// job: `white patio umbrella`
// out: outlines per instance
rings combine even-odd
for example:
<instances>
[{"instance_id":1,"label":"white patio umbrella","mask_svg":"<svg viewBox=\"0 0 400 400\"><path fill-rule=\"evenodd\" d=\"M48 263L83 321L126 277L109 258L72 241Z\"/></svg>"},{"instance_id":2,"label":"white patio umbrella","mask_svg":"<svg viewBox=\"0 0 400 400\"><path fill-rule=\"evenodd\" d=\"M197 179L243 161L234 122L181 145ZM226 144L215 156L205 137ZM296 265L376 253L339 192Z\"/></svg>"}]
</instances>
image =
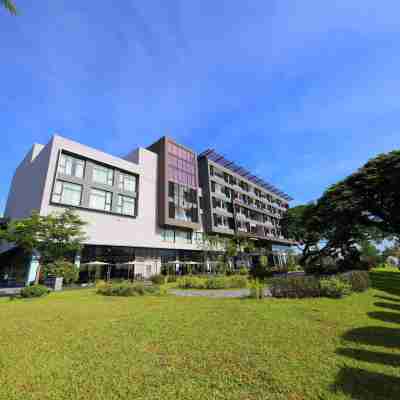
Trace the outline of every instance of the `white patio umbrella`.
<instances>
[{"instance_id":1,"label":"white patio umbrella","mask_svg":"<svg viewBox=\"0 0 400 400\"><path fill-rule=\"evenodd\" d=\"M94 266L99 265L97 266L104 265L110 265L110 263L108 263L100 261L90 261L92 262L88 262L81 265L96 265Z\"/></svg>"}]
</instances>

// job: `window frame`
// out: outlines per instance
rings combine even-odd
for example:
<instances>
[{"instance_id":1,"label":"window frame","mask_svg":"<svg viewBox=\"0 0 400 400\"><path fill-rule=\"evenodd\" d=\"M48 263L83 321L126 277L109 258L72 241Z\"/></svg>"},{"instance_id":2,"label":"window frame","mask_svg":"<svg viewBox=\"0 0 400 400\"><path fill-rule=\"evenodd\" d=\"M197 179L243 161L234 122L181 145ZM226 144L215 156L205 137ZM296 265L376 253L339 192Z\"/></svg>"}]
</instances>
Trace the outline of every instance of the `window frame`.
<instances>
[{"instance_id":1,"label":"window frame","mask_svg":"<svg viewBox=\"0 0 400 400\"><path fill-rule=\"evenodd\" d=\"M113 194L113 193L102 189L94 188L90 188L89 199L89 207L91 210L95 210L107 212L112 212ZM101 192L105 194L104 203L104 208L97 208L93 206L92 207L91 200L93 192Z\"/></svg>"},{"instance_id":2,"label":"window frame","mask_svg":"<svg viewBox=\"0 0 400 400\"><path fill-rule=\"evenodd\" d=\"M117 214L132 217L136 217L137 215L137 201L136 197L129 196L122 194L118 194L117 197L116 212ZM133 214L125 213L124 210L124 199L127 199L132 200L133 206Z\"/></svg>"},{"instance_id":3,"label":"window frame","mask_svg":"<svg viewBox=\"0 0 400 400\"><path fill-rule=\"evenodd\" d=\"M133 193L137 193L137 180L138 180L136 175L131 174L120 171L119 172L118 185L118 189L125 192ZM134 190L132 190L126 189L125 184L126 181L128 180L131 179L133 180Z\"/></svg>"},{"instance_id":4,"label":"window frame","mask_svg":"<svg viewBox=\"0 0 400 400\"><path fill-rule=\"evenodd\" d=\"M58 160L57 169L57 173L62 175L79 179L84 179L85 175L86 165L86 160L71 154L65 152L61 152ZM77 175L77 166L81 166L82 171L81 175ZM68 173L67 168L68 160L71 164L71 173Z\"/></svg>"},{"instance_id":5,"label":"window frame","mask_svg":"<svg viewBox=\"0 0 400 400\"><path fill-rule=\"evenodd\" d=\"M80 184L66 181L58 179L56 179L52 192L51 199L51 203L67 206L80 207L82 203L83 190L83 186ZM80 188L80 194L79 203L77 204L69 203L64 201L63 196L63 195L65 191L65 185L75 186ZM55 196L59 196L59 200L55 200ZM60 185L60 190L57 189L58 185Z\"/></svg>"},{"instance_id":6,"label":"window frame","mask_svg":"<svg viewBox=\"0 0 400 400\"><path fill-rule=\"evenodd\" d=\"M93 163L92 170L92 183L109 186L111 187L114 185L115 175L115 169L99 164ZM107 171L106 182L95 180L95 170L97 169L101 169ZM111 171L111 180L109 174Z\"/></svg>"}]
</instances>

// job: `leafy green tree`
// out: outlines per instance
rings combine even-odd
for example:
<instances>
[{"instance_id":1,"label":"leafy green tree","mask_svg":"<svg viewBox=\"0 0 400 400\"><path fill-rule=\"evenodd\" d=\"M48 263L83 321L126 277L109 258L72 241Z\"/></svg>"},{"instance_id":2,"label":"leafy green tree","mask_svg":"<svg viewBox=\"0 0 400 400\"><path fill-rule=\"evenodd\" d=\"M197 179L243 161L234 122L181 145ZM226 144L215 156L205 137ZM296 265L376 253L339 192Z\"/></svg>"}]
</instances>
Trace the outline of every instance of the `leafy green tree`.
<instances>
[{"instance_id":1,"label":"leafy green tree","mask_svg":"<svg viewBox=\"0 0 400 400\"><path fill-rule=\"evenodd\" d=\"M365 262L368 265L368 269L377 266L379 263L383 261L380 253L378 249L374 244L373 242L366 240L365 240L361 242L360 247L360 256L361 260Z\"/></svg>"},{"instance_id":2,"label":"leafy green tree","mask_svg":"<svg viewBox=\"0 0 400 400\"><path fill-rule=\"evenodd\" d=\"M0 230L0 239L9 243L13 243L27 253L31 254L35 251L39 251L41 264L51 263L60 260L69 253L79 251L85 238L83 229L86 224L74 211L67 209L60 214L50 214L46 216L42 216L37 212L33 212L29 218L21 219L12 221L7 225L6 229Z\"/></svg>"},{"instance_id":3,"label":"leafy green tree","mask_svg":"<svg viewBox=\"0 0 400 400\"><path fill-rule=\"evenodd\" d=\"M314 259L319 257L320 248L319 244L324 238L324 229L316 212L316 208L315 204L311 203L306 205L301 205L288 209L281 220L281 227L285 236L294 240L297 246L302 253L299 259L299 264L304 265L308 263L310 259Z\"/></svg>"},{"instance_id":4,"label":"leafy green tree","mask_svg":"<svg viewBox=\"0 0 400 400\"><path fill-rule=\"evenodd\" d=\"M300 264L318 264L322 258L329 257L342 260L344 265L350 266L360 259L361 253L360 246L363 242L372 240L376 241L385 238L400 238L400 214L398 210L400 202L400 191L397 186L400 179L400 151L393 151L386 154L382 154L367 162L364 166L348 177L328 189L315 204L295 207L287 212L282 221L283 230L287 236L297 241L302 247L303 252Z\"/></svg>"},{"instance_id":5,"label":"leafy green tree","mask_svg":"<svg viewBox=\"0 0 400 400\"><path fill-rule=\"evenodd\" d=\"M400 197L399 183L400 179L400 151L393 151L386 154L381 154L370 160L360 169L342 181L331 187L326 191L318 202L320 206L325 208L333 216L338 218L340 223L346 222L344 216L348 218L346 225L348 227L353 223L364 228L374 228L378 230L383 234L389 236L400 237L400 215L399 211Z\"/></svg>"},{"instance_id":6,"label":"leafy green tree","mask_svg":"<svg viewBox=\"0 0 400 400\"><path fill-rule=\"evenodd\" d=\"M43 269L46 277L50 276L63 277L63 282L66 284L72 283L77 281L79 276L79 271L76 265L64 259L61 259L45 265Z\"/></svg>"},{"instance_id":7,"label":"leafy green tree","mask_svg":"<svg viewBox=\"0 0 400 400\"><path fill-rule=\"evenodd\" d=\"M2 5L13 15L17 15L17 11L16 7L12 1L10 0L1 0Z\"/></svg>"},{"instance_id":8,"label":"leafy green tree","mask_svg":"<svg viewBox=\"0 0 400 400\"><path fill-rule=\"evenodd\" d=\"M400 247L399 243L394 243L394 244L385 248L382 253L382 257L385 259L390 256L395 257L400 259Z\"/></svg>"}]
</instances>

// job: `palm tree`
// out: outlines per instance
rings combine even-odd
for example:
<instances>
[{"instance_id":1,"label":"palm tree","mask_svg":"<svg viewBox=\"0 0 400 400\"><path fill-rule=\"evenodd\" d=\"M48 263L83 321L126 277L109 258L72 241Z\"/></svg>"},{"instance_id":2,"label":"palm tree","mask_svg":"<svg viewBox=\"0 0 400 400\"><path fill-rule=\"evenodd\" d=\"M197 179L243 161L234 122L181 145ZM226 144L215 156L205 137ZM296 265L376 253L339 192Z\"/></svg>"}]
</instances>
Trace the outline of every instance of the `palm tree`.
<instances>
[{"instance_id":1,"label":"palm tree","mask_svg":"<svg viewBox=\"0 0 400 400\"><path fill-rule=\"evenodd\" d=\"M13 15L15 15L17 14L17 10L16 7L11 0L0 0L0 1L5 8Z\"/></svg>"}]
</instances>

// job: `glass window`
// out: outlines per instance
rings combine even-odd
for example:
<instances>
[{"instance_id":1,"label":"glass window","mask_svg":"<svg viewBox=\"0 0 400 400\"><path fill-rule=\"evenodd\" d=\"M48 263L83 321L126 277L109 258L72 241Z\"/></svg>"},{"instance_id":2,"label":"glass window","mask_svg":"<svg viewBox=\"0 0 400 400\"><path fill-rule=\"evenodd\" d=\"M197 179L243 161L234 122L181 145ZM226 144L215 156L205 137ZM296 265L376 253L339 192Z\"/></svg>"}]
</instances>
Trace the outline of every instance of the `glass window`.
<instances>
[{"instance_id":1,"label":"glass window","mask_svg":"<svg viewBox=\"0 0 400 400\"><path fill-rule=\"evenodd\" d=\"M58 168L58 172L64 175L73 176L79 178L83 178L84 175L85 161L75 157L62 153L60 157Z\"/></svg>"},{"instance_id":2,"label":"glass window","mask_svg":"<svg viewBox=\"0 0 400 400\"><path fill-rule=\"evenodd\" d=\"M82 186L80 185L67 182L60 181L56 181L53 191L52 200L53 202L68 205L79 206L81 203Z\"/></svg>"},{"instance_id":3,"label":"glass window","mask_svg":"<svg viewBox=\"0 0 400 400\"><path fill-rule=\"evenodd\" d=\"M119 189L122 190L135 193L137 189L136 188L136 177L132 175L123 173L119 173Z\"/></svg>"},{"instance_id":4,"label":"glass window","mask_svg":"<svg viewBox=\"0 0 400 400\"><path fill-rule=\"evenodd\" d=\"M175 240L179 242L192 243L192 232L190 231L176 230L175 233Z\"/></svg>"},{"instance_id":5,"label":"glass window","mask_svg":"<svg viewBox=\"0 0 400 400\"><path fill-rule=\"evenodd\" d=\"M122 195L118 195L117 212L124 215L135 216L136 214L136 199L134 198Z\"/></svg>"},{"instance_id":6,"label":"glass window","mask_svg":"<svg viewBox=\"0 0 400 400\"><path fill-rule=\"evenodd\" d=\"M95 189L91 189L90 193L89 204L90 208L106 211L111 211L111 209L112 193L106 191Z\"/></svg>"},{"instance_id":7,"label":"glass window","mask_svg":"<svg viewBox=\"0 0 400 400\"><path fill-rule=\"evenodd\" d=\"M168 204L169 212L169 218L185 221L198 222L197 195L197 191L185 185L178 184L173 182L169 182L168 186L169 206Z\"/></svg>"},{"instance_id":8,"label":"glass window","mask_svg":"<svg viewBox=\"0 0 400 400\"><path fill-rule=\"evenodd\" d=\"M169 180L187 185L193 186L197 186L196 171L196 161L194 155L188 151L179 147L172 143L168 143L168 153L167 157L168 167L168 176Z\"/></svg>"},{"instance_id":9,"label":"glass window","mask_svg":"<svg viewBox=\"0 0 400 400\"><path fill-rule=\"evenodd\" d=\"M98 165L94 165L93 170L93 182L112 186L113 184L114 171L112 169L108 168Z\"/></svg>"},{"instance_id":10,"label":"glass window","mask_svg":"<svg viewBox=\"0 0 400 400\"><path fill-rule=\"evenodd\" d=\"M175 241L175 234L174 230L168 229L164 229L162 232L163 239L164 241L173 242Z\"/></svg>"}]
</instances>

